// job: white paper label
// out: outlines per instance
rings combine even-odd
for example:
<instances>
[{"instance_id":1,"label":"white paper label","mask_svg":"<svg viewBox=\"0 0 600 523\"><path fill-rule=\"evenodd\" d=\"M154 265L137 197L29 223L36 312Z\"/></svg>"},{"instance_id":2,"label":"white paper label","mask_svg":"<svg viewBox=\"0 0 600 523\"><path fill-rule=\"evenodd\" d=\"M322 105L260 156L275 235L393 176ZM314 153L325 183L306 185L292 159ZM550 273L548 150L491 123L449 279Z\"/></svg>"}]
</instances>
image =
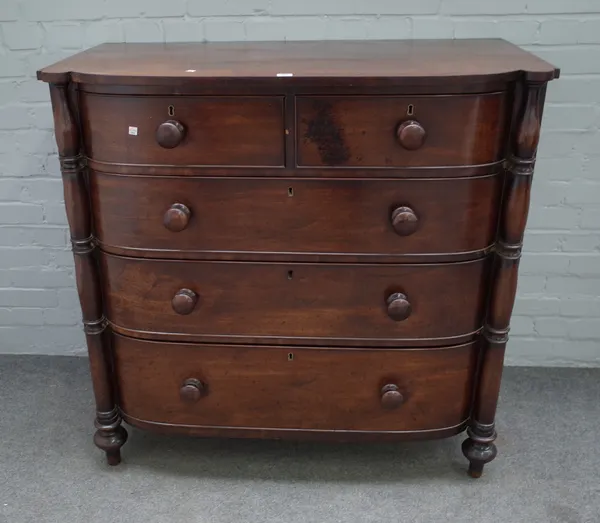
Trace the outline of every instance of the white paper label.
<instances>
[{"instance_id":1,"label":"white paper label","mask_svg":"<svg viewBox=\"0 0 600 523\"><path fill-rule=\"evenodd\" d=\"M138 135L138 128L133 126L129 126L129 130L128 131L129 135L136 136Z\"/></svg>"}]
</instances>

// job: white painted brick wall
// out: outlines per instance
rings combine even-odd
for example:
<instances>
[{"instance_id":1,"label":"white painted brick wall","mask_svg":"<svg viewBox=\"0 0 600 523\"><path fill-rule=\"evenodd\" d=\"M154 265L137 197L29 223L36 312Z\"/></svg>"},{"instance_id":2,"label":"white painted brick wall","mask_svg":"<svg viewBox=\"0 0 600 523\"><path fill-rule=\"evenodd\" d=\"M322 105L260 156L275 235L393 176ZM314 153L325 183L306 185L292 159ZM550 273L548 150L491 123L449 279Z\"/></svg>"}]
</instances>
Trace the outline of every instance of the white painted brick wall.
<instances>
[{"instance_id":1,"label":"white painted brick wall","mask_svg":"<svg viewBox=\"0 0 600 523\"><path fill-rule=\"evenodd\" d=\"M560 66L563 75L549 86L522 269L507 360L509 364L568 365L600 365L600 111L600 0L359 0L87 0L0 0L0 352L68 354L85 352L62 196L47 87L35 80L35 70L86 47L107 41L294 40L298 39L503 37Z\"/></svg>"}]
</instances>

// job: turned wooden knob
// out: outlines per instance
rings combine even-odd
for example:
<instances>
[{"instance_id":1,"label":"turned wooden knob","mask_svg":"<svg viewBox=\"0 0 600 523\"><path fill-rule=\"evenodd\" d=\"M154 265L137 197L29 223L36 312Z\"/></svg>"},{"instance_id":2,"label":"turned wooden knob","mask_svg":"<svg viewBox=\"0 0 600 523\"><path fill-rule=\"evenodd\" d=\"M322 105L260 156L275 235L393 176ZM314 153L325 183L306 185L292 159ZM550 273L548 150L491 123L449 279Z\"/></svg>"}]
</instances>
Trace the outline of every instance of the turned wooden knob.
<instances>
[{"instance_id":1,"label":"turned wooden knob","mask_svg":"<svg viewBox=\"0 0 600 523\"><path fill-rule=\"evenodd\" d=\"M418 229L419 223L418 218L414 211L409 206L400 206L393 210L391 217L392 226L397 234L403 236L407 236L413 233Z\"/></svg>"},{"instance_id":2,"label":"turned wooden knob","mask_svg":"<svg viewBox=\"0 0 600 523\"><path fill-rule=\"evenodd\" d=\"M410 316L412 309L411 305L407 298L405 294L399 293L392 293L387 299L387 308L388 316L395 321L401 321L406 320Z\"/></svg>"},{"instance_id":3,"label":"turned wooden knob","mask_svg":"<svg viewBox=\"0 0 600 523\"><path fill-rule=\"evenodd\" d=\"M189 289L180 289L175 295L172 300L172 308L177 314L184 315L190 314L193 310L198 300L198 295L193 291Z\"/></svg>"},{"instance_id":4,"label":"turned wooden knob","mask_svg":"<svg viewBox=\"0 0 600 523\"><path fill-rule=\"evenodd\" d=\"M189 222L191 214L190 210L186 205L179 203L174 203L166 212L163 218L163 225L172 232L179 232L185 229Z\"/></svg>"},{"instance_id":5,"label":"turned wooden knob","mask_svg":"<svg viewBox=\"0 0 600 523\"><path fill-rule=\"evenodd\" d=\"M408 150L416 150L422 146L426 137L426 132L420 123L415 120L409 120L401 123L398 127L396 133L398 141L402 147Z\"/></svg>"},{"instance_id":6,"label":"turned wooden knob","mask_svg":"<svg viewBox=\"0 0 600 523\"><path fill-rule=\"evenodd\" d=\"M185 136L185 128L181 123L175 120L168 120L159 125L156 131L156 138L157 142L161 147L171 149L179 145L183 140Z\"/></svg>"},{"instance_id":7,"label":"turned wooden knob","mask_svg":"<svg viewBox=\"0 0 600 523\"><path fill-rule=\"evenodd\" d=\"M180 389L180 396L181 400L187 403L192 403L197 401L205 395L206 389L205 385L199 380L194 378L186 379Z\"/></svg>"},{"instance_id":8,"label":"turned wooden knob","mask_svg":"<svg viewBox=\"0 0 600 523\"><path fill-rule=\"evenodd\" d=\"M393 384L387 384L382 387L380 394L381 394L380 398L381 404L385 409L394 409L400 406L404 402L404 398L397 385Z\"/></svg>"}]
</instances>

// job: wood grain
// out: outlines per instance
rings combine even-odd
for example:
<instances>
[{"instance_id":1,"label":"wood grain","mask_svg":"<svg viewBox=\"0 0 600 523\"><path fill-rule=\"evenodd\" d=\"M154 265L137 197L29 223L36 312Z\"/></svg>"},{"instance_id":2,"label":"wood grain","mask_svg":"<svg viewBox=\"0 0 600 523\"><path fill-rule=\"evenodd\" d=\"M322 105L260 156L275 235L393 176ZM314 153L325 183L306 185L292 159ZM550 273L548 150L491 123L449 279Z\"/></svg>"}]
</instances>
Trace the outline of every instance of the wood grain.
<instances>
[{"instance_id":1,"label":"wood grain","mask_svg":"<svg viewBox=\"0 0 600 523\"><path fill-rule=\"evenodd\" d=\"M148 97L135 96L125 97L97 95L82 93L81 100L86 154L94 160L131 164L204 165L279 166L284 165L284 142L283 97L182 97L178 96ZM160 125L175 118L185 129L185 136L180 144L171 148L166 148L158 144L156 133ZM130 126L135 128L135 134L130 134ZM173 115L168 111L171 105Z\"/></svg>"},{"instance_id":2,"label":"wood grain","mask_svg":"<svg viewBox=\"0 0 600 523\"><path fill-rule=\"evenodd\" d=\"M470 463L469 472L474 478L482 475L484 465L496 457L497 451L494 441L496 437L495 416L500 390L504 358L511 317L517 290L518 270L530 201L530 192L540 131L546 88L546 83L521 84L517 93L510 140L511 146L499 223L498 238L490 285L490 294L485 327L483 333L484 340L474 405L472 421L468 430L468 439L463 442L462 450Z\"/></svg>"},{"instance_id":3,"label":"wood grain","mask_svg":"<svg viewBox=\"0 0 600 523\"><path fill-rule=\"evenodd\" d=\"M511 82L523 76L530 81L547 81L558 77L559 69L514 45L498 39L451 40L332 41L296 42L165 43L103 44L38 71L38 78L45 81L60 82L71 80L78 83L124 85L174 85L178 87L194 83L271 85L275 82L282 87L301 85L307 81L315 85L344 85L353 84L361 87L409 84L414 87L428 85L463 86L471 81L484 79ZM293 77L277 77L278 73L292 73Z\"/></svg>"},{"instance_id":4,"label":"wood grain","mask_svg":"<svg viewBox=\"0 0 600 523\"><path fill-rule=\"evenodd\" d=\"M324 169L320 167L262 167L255 168L249 167L235 167L188 165L146 164L125 164L113 162L98 161L91 158L86 158L87 165L93 170L110 174L160 176L199 177L223 177L276 178L283 177L306 178L340 178L369 179L373 178L384 179L398 179L413 178L417 179L440 178L457 178L483 176L502 170L504 161L471 166L443 167L414 167L407 166L392 168L385 167ZM294 150L292 146L287 150Z\"/></svg>"},{"instance_id":5,"label":"wood grain","mask_svg":"<svg viewBox=\"0 0 600 523\"><path fill-rule=\"evenodd\" d=\"M133 330L192 335L208 340L245 337L260 338L267 344L273 338L312 340L322 344L366 340L374 344L408 342L414 339L425 338L448 344L448 338L472 333L481 327L489 264L487 259L461 263L421 265L374 265L168 261L132 259L104 254L101 259L105 283L106 310L109 320L118 326ZM405 294L412 307L410 317L404 321L395 321L388 316L387 298L396 291ZM198 304L190 314L181 315L174 312L170 302L180 289L190 289L199 296Z\"/></svg>"},{"instance_id":6,"label":"wood grain","mask_svg":"<svg viewBox=\"0 0 600 523\"><path fill-rule=\"evenodd\" d=\"M505 93L493 93L488 95L410 97L328 96L300 96L296 98L297 118L298 165L307 167L322 166L345 167L399 167L450 166L483 164L497 161L503 157L507 109ZM402 122L416 120L423 127L426 133L423 144L413 151L398 143L397 129Z\"/></svg>"},{"instance_id":7,"label":"wood grain","mask_svg":"<svg viewBox=\"0 0 600 523\"><path fill-rule=\"evenodd\" d=\"M493 244L497 226L497 214L502 188L502 176L498 174L477 178L426 180L360 180L228 178L190 178L122 176L90 172L90 182L97 237L108 250L111 246L145 251L144 256L168 257L183 252L215 255L229 253L286 253L291 260L299 254L322 254L375 256L456 253L482 250ZM394 230L393 213L401 205L410 206L418 220L414 232L402 237ZM190 211L189 222L174 229L172 214L182 205Z\"/></svg>"},{"instance_id":8,"label":"wood grain","mask_svg":"<svg viewBox=\"0 0 600 523\"><path fill-rule=\"evenodd\" d=\"M66 205L97 409L95 442L115 465L127 436L120 419L145 429L207 436L390 441L446 437L469 428L462 449L474 478L496 455L495 415L524 234L547 81L558 77L559 69L503 40L480 40L146 44L105 44L38 71L38 78L49 82Z\"/></svg>"},{"instance_id":9,"label":"wood grain","mask_svg":"<svg viewBox=\"0 0 600 523\"><path fill-rule=\"evenodd\" d=\"M127 440L127 431L120 425L121 420L117 407L117 400L114 388L111 357L106 332L107 321L103 310L101 281L95 256L91 225L90 201L80 149L81 143L76 105L76 92L64 84L58 85L50 84L50 95L54 119L54 126L63 183L65 206L74 258L75 276L81 309L96 407L94 443L104 451L109 465L117 465L121 460L120 449Z\"/></svg>"},{"instance_id":10,"label":"wood grain","mask_svg":"<svg viewBox=\"0 0 600 523\"><path fill-rule=\"evenodd\" d=\"M311 349L307 348L175 344L142 341L114 335L115 368L124 414L142 420L169 424L222 427L304 429L352 431L414 431L438 429L458 425L469 416L473 380L477 351L475 343L441 350L396 351L387 350L374 353L368 349L346 350ZM396 384L405 399L401 406L391 410L381 404L381 388L388 383ZM201 398L191 402L181 400L180 389L189 378L200 380L206 388Z\"/></svg>"}]
</instances>

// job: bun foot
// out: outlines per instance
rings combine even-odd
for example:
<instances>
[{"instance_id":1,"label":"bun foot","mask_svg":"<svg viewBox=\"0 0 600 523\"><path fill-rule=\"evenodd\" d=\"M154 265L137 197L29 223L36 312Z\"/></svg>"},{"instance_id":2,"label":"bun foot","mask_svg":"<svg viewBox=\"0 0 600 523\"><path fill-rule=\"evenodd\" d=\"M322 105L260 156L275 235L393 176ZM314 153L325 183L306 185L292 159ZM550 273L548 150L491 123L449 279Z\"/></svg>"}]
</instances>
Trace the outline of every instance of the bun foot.
<instances>
[{"instance_id":1,"label":"bun foot","mask_svg":"<svg viewBox=\"0 0 600 523\"><path fill-rule=\"evenodd\" d=\"M128 438L128 434L125 428L120 425L121 419L117 411L115 410L108 413L98 413L95 425L97 430L94 436L94 441L95 445L106 453L107 463L111 466L117 466L121 461L120 449L124 445Z\"/></svg>"},{"instance_id":2,"label":"bun foot","mask_svg":"<svg viewBox=\"0 0 600 523\"><path fill-rule=\"evenodd\" d=\"M472 426L467 429L468 438L462 443L462 450L463 454L469 461L469 465L468 474L474 478L479 478L482 476L484 465L492 461L497 456L497 449L495 444L493 443L496 438L496 434L493 424L489 425L485 425L474 422Z\"/></svg>"}]
</instances>

